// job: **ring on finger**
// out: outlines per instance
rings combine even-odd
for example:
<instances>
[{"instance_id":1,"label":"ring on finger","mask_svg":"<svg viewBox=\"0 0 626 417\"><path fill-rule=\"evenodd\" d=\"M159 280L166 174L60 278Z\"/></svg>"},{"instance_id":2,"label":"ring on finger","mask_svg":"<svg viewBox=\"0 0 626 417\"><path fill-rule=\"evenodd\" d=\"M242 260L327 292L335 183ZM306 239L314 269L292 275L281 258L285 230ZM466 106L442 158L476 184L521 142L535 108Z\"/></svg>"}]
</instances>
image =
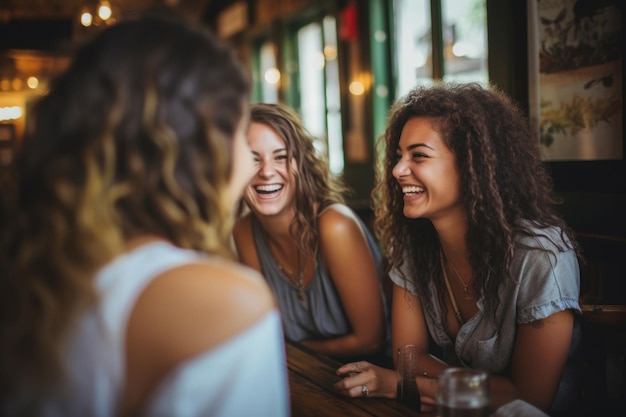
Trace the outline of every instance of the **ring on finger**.
<instances>
[{"instance_id":1,"label":"ring on finger","mask_svg":"<svg viewBox=\"0 0 626 417\"><path fill-rule=\"evenodd\" d=\"M361 390L362 396L367 397L369 395L369 391L368 387L364 384L361 386Z\"/></svg>"}]
</instances>

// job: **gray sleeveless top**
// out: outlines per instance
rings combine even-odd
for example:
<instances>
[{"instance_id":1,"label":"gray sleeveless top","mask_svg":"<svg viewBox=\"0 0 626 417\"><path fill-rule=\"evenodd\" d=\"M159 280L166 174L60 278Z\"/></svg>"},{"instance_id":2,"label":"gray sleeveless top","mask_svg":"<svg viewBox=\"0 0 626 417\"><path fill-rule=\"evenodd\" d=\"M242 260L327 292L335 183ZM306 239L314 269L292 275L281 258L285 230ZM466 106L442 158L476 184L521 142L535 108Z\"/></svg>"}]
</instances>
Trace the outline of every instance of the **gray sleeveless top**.
<instances>
[{"instance_id":1,"label":"gray sleeveless top","mask_svg":"<svg viewBox=\"0 0 626 417\"><path fill-rule=\"evenodd\" d=\"M344 311L340 297L330 276L323 268L320 251L316 256L317 266L311 283L304 289L306 301L301 303L298 298L298 287L289 281L279 269L264 238L262 228L256 217L251 215L253 237L263 274L273 291L281 312L285 337L289 340L298 341L311 338L326 339L342 336L348 334L352 331L347 317ZM381 256L375 240L362 221L357 217L367 240L373 258L377 267L387 324L388 313L387 305L382 288L382 277Z\"/></svg>"}]
</instances>

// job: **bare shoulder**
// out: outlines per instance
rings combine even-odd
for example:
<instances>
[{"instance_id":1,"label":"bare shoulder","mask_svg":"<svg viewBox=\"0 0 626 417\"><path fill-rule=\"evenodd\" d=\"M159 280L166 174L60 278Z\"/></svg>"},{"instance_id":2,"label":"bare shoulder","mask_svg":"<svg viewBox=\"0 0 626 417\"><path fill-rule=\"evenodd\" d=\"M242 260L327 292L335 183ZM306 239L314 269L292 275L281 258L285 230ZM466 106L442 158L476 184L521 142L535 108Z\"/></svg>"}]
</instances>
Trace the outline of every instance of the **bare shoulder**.
<instances>
[{"instance_id":1,"label":"bare shoulder","mask_svg":"<svg viewBox=\"0 0 626 417\"><path fill-rule=\"evenodd\" d=\"M320 230L320 235L322 239L338 237L345 233L357 233L361 231L356 215L350 208L343 204L333 204L323 210L319 216L318 222Z\"/></svg>"},{"instance_id":2,"label":"bare shoulder","mask_svg":"<svg viewBox=\"0 0 626 417\"><path fill-rule=\"evenodd\" d=\"M140 296L132 312L128 327L129 343L133 342L133 329L142 337L134 340L138 343L142 343L162 351L164 361L177 362L198 353L209 349L229 339L253 325L274 308L274 300L269 289L260 275L248 268L229 261L218 259L212 259L206 262L189 264L174 268L163 273L152 281Z\"/></svg>"},{"instance_id":3,"label":"bare shoulder","mask_svg":"<svg viewBox=\"0 0 626 417\"><path fill-rule=\"evenodd\" d=\"M135 415L140 406L163 378L184 361L218 346L257 323L274 309L274 301L269 289L260 275L248 268L232 262L216 258L205 261L176 267L162 273L151 281L140 295L131 312L126 329L126 385L121 403L122 415Z\"/></svg>"},{"instance_id":4,"label":"bare shoulder","mask_svg":"<svg viewBox=\"0 0 626 417\"><path fill-rule=\"evenodd\" d=\"M356 214L346 206L341 204L333 204L327 208L320 214L318 222L320 245L324 261L329 268L332 265L343 264L346 262L357 262L370 254L366 236L359 222Z\"/></svg>"}]
</instances>

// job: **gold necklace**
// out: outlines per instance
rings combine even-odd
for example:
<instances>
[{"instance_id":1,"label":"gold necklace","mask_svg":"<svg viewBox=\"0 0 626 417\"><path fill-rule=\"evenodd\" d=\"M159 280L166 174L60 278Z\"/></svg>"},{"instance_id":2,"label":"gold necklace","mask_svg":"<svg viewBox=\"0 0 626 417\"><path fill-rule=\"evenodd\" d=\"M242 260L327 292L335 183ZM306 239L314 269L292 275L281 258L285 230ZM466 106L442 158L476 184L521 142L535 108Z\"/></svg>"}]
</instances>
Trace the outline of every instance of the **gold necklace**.
<instances>
[{"instance_id":1,"label":"gold necklace","mask_svg":"<svg viewBox=\"0 0 626 417\"><path fill-rule=\"evenodd\" d=\"M298 294L298 299L301 303L306 305L306 297L304 285L304 271L301 264L301 256L299 251L297 251L297 263L298 273L295 278L293 273L282 265L275 254L268 234L266 232L266 240L271 255L276 265L284 277L291 283L296 286Z\"/></svg>"},{"instance_id":2,"label":"gold necklace","mask_svg":"<svg viewBox=\"0 0 626 417\"><path fill-rule=\"evenodd\" d=\"M443 253L440 248L440 262L444 279L444 280L453 309L456 320L460 327L464 326L465 321L459 308L456 302L456 299L452 290L446 271L444 263L444 257Z\"/></svg>"},{"instance_id":3,"label":"gold necklace","mask_svg":"<svg viewBox=\"0 0 626 417\"><path fill-rule=\"evenodd\" d=\"M452 267L457 277L464 287L463 296L464 299L468 300L472 299L472 295L469 288L468 287L472 280L470 278L470 282L466 284L459 272L451 258L450 260L450 264Z\"/></svg>"}]
</instances>

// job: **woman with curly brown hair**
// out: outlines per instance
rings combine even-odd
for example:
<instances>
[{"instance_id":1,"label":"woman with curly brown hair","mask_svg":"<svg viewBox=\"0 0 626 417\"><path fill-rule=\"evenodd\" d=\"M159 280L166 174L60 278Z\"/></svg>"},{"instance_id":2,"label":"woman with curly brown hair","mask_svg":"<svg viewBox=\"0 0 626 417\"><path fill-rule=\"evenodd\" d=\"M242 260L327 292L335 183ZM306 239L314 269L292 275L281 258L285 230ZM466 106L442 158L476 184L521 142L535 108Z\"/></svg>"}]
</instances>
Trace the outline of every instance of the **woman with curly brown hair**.
<instances>
[{"instance_id":1,"label":"woman with curly brown hair","mask_svg":"<svg viewBox=\"0 0 626 417\"><path fill-rule=\"evenodd\" d=\"M230 245L234 208L253 173L252 158L245 136L249 83L235 56L209 33L172 19L150 18L123 22L106 29L79 50L68 70L60 76L34 109L33 122L21 146L12 181L3 189L0 252L0 415L4 416L99 416L154 415L177 416L288 415L288 403L283 339L279 314L270 291L259 274L237 263Z\"/></svg>"},{"instance_id":2,"label":"woman with curly brown hair","mask_svg":"<svg viewBox=\"0 0 626 417\"><path fill-rule=\"evenodd\" d=\"M286 339L298 342L315 350L338 358L361 357L368 355L374 360L384 363L388 331L386 310L380 275L380 256L377 244L361 220L344 202L343 194L347 190L331 174L326 162L316 151L313 138L307 133L299 117L293 110L282 104L259 104L251 106L250 125L247 135L254 157L257 172L244 192L245 201L250 210L236 225L234 238L242 262L263 273L275 293L282 315Z\"/></svg>"},{"instance_id":3,"label":"woman with curly brown hair","mask_svg":"<svg viewBox=\"0 0 626 417\"><path fill-rule=\"evenodd\" d=\"M472 85L443 85L428 88L416 88L393 107L384 137L384 157L378 183L374 191L377 228L390 262L390 276L394 282L392 312L392 348L415 344L421 353L417 363L422 377L416 378L425 408L433 404L436 393L435 377L447 367L458 366L484 369L491 373L493 408L517 397L541 409L556 412L572 398L568 359L573 359L579 333L576 318L579 312L579 252L572 230L555 214L551 180L541 159L538 145L522 112L499 91ZM357 374L343 379L336 386L347 395L358 396L365 384L371 396L396 397L396 373L364 363L349 363L337 370L340 375ZM435 344L429 350L429 336Z\"/></svg>"}]
</instances>

